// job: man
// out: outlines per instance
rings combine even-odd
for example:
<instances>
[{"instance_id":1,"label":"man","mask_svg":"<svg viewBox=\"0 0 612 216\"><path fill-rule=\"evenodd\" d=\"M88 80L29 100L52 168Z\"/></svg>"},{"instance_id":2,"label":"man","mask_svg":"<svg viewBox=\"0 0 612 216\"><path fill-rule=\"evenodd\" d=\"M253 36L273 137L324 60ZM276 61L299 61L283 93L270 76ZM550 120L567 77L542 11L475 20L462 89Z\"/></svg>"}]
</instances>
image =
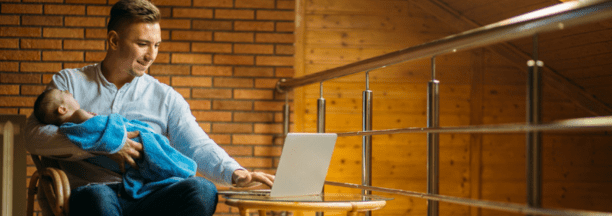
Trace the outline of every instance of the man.
<instances>
[{"instance_id":1,"label":"man","mask_svg":"<svg viewBox=\"0 0 612 216\"><path fill-rule=\"evenodd\" d=\"M108 50L104 60L100 63L77 69L64 69L54 76L48 87L70 91L85 110L104 115L118 113L128 118L142 121L153 127L155 132L163 134L169 138L171 145L179 151L197 162L199 171L209 179L219 184L243 186L258 182L271 186L274 176L259 172L249 172L243 168L204 133L195 120L186 101L170 87L159 82L145 73L156 57L161 40L160 19L159 10L147 0L123 0L116 3L111 10L107 36ZM210 215L214 213L217 201L216 188L209 180L197 177L189 178L168 186L140 199L130 199L117 193L120 179L121 166L125 164L137 168L135 161L141 157L143 146L139 143L132 141L136 133L126 132L124 136L125 144L117 151L110 155L94 156L100 152L84 152L71 143L52 125L42 125L31 115L27 127L27 148L31 153L59 159L63 170L68 172L73 190L70 199L70 215Z\"/></svg>"}]
</instances>

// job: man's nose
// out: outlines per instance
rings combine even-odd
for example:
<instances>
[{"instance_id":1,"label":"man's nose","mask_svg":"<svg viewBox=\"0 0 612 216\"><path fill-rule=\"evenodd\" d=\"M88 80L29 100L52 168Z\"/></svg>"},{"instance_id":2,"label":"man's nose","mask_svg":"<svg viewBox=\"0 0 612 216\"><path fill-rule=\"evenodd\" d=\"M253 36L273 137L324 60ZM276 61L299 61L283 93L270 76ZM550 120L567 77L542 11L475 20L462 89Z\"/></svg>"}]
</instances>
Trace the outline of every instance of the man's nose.
<instances>
[{"instance_id":1,"label":"man's nose","mask_svg":"<svg viewBox=\"0 0 612 216\"><path fill-rule=\"evenodd\" d=\"M147 61L154 61L156 57L158 50L156 49L158 48L153 45L154 46L150 46L147 50L147 53L145 54L144 59Z\"/></svg>"}]
</instances>

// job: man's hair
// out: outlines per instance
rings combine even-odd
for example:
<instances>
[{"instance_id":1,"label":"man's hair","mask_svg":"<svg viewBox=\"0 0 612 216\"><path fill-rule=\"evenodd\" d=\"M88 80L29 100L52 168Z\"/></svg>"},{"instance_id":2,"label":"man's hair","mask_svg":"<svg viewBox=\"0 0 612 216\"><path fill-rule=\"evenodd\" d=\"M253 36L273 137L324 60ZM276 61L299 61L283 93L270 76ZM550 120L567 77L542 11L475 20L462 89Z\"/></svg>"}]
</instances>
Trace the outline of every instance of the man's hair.
<instances>
[{"instance_id":1,"label":"man's hair","mask_svg":"<svg viewBox=\"0 0 612 216\"><path fill-rule=\"evenodd\" d=\"M122 28L130 24L137 22L155 23L160 21L160 13L158 8L154 4L147 0L121 0L115 3L111 9L109 22L107 28L108 33L112 30L119 32Z\"/></svg>"},{"instance_id":2,"label":"man's hair","mask_svg":"<svg viewBox=\"0 0 612 216\"><path fill-rule=\"evenodd\" d=\"M57 113L57 108L59 104L55 102L51 96L51 89L48 89L39 95L36 100L34 106L34 114L38 121L45 124L51 124L58 125L60 124L59 113Z\"/></svg>"}]
</instances>

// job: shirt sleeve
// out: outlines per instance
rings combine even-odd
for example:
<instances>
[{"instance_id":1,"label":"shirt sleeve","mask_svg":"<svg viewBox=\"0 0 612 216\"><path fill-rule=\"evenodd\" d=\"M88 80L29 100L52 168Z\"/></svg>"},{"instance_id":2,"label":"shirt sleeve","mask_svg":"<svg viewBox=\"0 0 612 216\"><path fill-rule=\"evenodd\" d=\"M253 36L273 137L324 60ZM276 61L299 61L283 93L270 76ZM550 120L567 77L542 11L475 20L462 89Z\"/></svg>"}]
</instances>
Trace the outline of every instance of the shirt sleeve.
<instances>
[{"instance_id":1,"label":"shirt sleeve","mask_svg":"<svg viewBox=\"0 0 612 216\"><path fill-rule=\"evenodd\" d=\"M36 117L33 114L28 117L25 127L25 132L26 148L30 153L57 159L68 160L80 160L86 158L92 157L93 155L78 148L77 146L70 142L66 136L58 132L58 127L51 124L47 125L40 123ZM70 90L67 86L68 80L67 75L64 71L54 75L52 80L46 89Z\"/></svg>"},{"instance_id":2,"label":"shirt sleeve","mask_svg":"<svg viewBox=\"0 0 612 216\"><path fill-rule=\"evenodd\" d=\"M170 143L178 150L182 153L191 158L198 164L198 169L205 177L214 182L226 186L231 185L233 172L238 169L244 169L206 134L197 123L195 118L192 114L188 104L181 95L171 90L168 102L169 109L168 124L168 132Z\"/></svg>"}]
</instances>

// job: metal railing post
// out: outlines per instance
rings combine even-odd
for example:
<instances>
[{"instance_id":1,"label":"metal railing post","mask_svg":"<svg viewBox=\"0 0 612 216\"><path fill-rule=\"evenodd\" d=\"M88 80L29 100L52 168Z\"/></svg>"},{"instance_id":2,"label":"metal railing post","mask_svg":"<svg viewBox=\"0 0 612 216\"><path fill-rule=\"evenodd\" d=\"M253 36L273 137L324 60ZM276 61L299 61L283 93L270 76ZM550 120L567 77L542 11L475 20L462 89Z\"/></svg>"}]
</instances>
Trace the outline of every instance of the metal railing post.
<instances>
[{"instance_id":1,"label":"metal railing post","mask_svg":"<svg viewBox=\"0 0 612 216\"><path fill-rule=\"evenodd\" d=\"M439 172L439 133L427 133L427 194L438 194L439 182L438 184ZM431 128L435 127L439 127L439 81L435 79L435 56L433 56L431 60L432 70L432 80L428 82L427 101L427 127ZM438 214L439 206L437 201L428 200L428 208L427 212L428 216L437 216Z\"/></svg>"},{"instance_id":2,"label":"metal railing post","mask_svg":"<svg viewBox=\"0 0 612 216\"><path fill-rule=\"evenodd\" d=\"M528 132L526 135L526 163L527 205L531 207L541 207L542 181L542 146L540 132ZM541 77L541 67L543 66L543 62L538 60L538 36L536 33L533 37L533 59L527 62L528 66L527 101L527 124L539 124L541 120L541 86L542 82Z\"/></svg>"},{"instance_id":3,"label":"metal railing post","mask_svg":"<svg viewBox=\"0 0 612 216\"><path fill-rule=\"evenodd\" d=\"M372 186L372 136L370 135L362 136L362 185L367 186ZM362 122L362 127L363 131L368 131L372 130L372 106L373 92L369 88L369 70L366 73L366 89L363 93L363 99ZM370 195L372 191L368 190L362 190L363 195ZM371 216L371 211L365 213L366 216Z\"/></svg>"},{"instance_id":4,"label":"metal railing post","mask_svg":"<svg viewBox=\"0 0 612 216\"><path fill-rule=\"evenodd\" d=\"M320 97L317 101L317 132L320 133L325 133L325 116L326 102L323 96L323 82L321 82L320 85ZM324 212L316 212L316 216L324 216ZM323 187L321 194L324 194L324 189Z\"/></svg>"},{"instance_id":5,"label":"metal railing post","mask_svg":"<svg viewBox=\"0 0 612 216\"><path fill-rule=\"evenodd\" d=\"M283 108L283 112L284 116L283 121L283 133L285 136L287 135L289 131L290 119L290 109L288 101L288 92L285 92L285 102Z\"/></svg>"}]
</instances>

